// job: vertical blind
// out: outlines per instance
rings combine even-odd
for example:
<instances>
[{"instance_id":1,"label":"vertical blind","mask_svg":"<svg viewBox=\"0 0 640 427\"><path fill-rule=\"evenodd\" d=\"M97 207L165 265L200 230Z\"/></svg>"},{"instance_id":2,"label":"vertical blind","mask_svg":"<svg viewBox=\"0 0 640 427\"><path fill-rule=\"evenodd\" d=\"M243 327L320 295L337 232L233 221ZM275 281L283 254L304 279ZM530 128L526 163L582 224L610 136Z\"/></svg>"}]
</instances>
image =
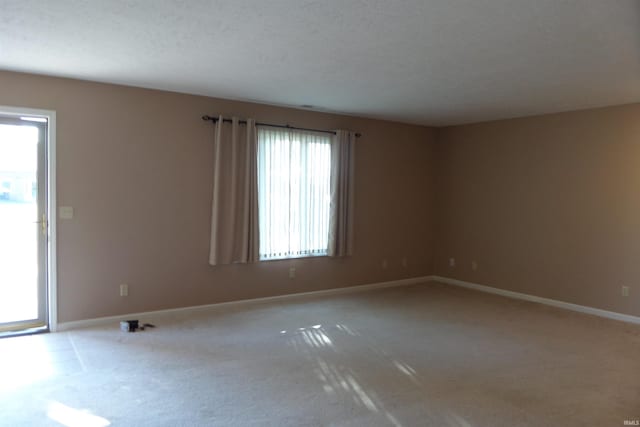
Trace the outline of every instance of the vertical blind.
<instances>
[{"instance_id":1,"label":"vertical blind","mask_svg":"<svg viewBox=\"0 0 640 427\"><path fill-rule=\"evenodd\" d=\"M257 127L258 149L258 199L259 221L259 256L262 260L327 254L331 197L331 137L325 133L264 127Z\"/></svg>"}]
</instances>

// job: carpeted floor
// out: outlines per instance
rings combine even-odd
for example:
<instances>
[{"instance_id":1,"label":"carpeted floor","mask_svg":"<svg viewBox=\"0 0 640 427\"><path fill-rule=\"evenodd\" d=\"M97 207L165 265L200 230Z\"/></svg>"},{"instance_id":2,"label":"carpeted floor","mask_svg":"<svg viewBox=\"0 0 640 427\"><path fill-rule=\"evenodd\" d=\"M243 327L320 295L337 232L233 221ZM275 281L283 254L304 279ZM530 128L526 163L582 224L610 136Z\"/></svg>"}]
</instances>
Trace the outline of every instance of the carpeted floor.
<instances>
[{"instance_id":1,"label":"carpeted floor","mask_svg":"<svg viewBox=\"0 0 640 427\"><path fill-rule=\"evenodd\" d=\"M640 326L627 324L438 284L421 285L283 303L271 303L190 315L165 315L151 320L158 328L134 333L120 332L117 326L0 340L0 425L5 426L307 426L623 426L625 421L640 421Z\"/></svg>"}]
</instances>

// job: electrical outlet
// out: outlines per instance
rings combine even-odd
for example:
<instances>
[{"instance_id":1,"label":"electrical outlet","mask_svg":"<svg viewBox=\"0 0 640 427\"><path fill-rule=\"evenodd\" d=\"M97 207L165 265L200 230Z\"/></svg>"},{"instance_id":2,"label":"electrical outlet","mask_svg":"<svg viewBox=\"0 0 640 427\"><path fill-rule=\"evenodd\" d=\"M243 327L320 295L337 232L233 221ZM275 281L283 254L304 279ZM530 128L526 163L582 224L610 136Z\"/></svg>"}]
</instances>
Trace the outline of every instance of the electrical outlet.
<instances>
[{"instance_id":1,"label":"electrical outlet","mask_svg":"<svg viewBox=\"0 0 640 427\"><path fill-rule=\"evenodd\" d=\"M120 284L120 295L121 297L125 297L128 296L128 284L124 283L126 284Z\"/></svg>"},{"instance_id":2,"label":"electrical outlet","mask_svg":"<svg viewBox=\"0 0 640 427\"><path fill-rule=\"evenodd\" d=\"M449 261L449 267L455 267L456 263L455 265L455 258L450 258Z\"/></svg>"},{"instance_id":3,"label":"electrical outlet","mask_svg":"<svg viewBox=\"0 0 640 427\"><path fill-rule=\"evenodd\" d=\"M629 286L622 286L621 290L621 294L623 297L627 297L629 296L629 292L630 290Z\"/></svg>"},{"instance_id":4,"label":"electrical outlet","mask_svg":"<svg viewBox=\"0 0 640 427\"><path fill-rule=\"evenodd\" d=\"M289 270L289 278L292 279L296 277L296 268L294 267L290 267Z\"/></svg>"},{"instance_id":5,"label":"electrical outlet","mask_svg":"<svg viewBox=\"0 0 640 427\"><path fill-rule=\"evenodd\" d=\"M473 271L476 271L478 267L478 263L476 261L472 261L471 263L471 267Z\"/></svg>"},{"instance_id":6,"label":"electrical outlet","mask_svg":"<svg viewBox=\"0 0 640 427\"><path fill-rule=\"evenodd\" d=\"M383 259L381 265L383 269L387 269L388 265L388 263L387 259Z\"/></svg>"}]
</instances>

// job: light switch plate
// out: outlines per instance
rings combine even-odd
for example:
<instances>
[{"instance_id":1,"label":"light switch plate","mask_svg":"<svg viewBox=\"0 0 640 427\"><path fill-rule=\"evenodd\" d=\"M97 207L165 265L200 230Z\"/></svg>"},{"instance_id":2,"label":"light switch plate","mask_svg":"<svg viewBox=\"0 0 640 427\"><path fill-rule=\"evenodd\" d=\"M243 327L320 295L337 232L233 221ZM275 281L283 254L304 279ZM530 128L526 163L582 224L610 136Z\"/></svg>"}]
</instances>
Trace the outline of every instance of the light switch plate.
<instances>
[{"instance_id":1,"label":"light switch plate","mask_svg":"<svg viewBox=\"0 0 640 427\"><path fill-rule=\"evenodd\" d=\"M62 219L72 219L74 214L74 212L73 207L67 206L60 206L59 209L59 218Z\"/></svg>"}]
</instances>

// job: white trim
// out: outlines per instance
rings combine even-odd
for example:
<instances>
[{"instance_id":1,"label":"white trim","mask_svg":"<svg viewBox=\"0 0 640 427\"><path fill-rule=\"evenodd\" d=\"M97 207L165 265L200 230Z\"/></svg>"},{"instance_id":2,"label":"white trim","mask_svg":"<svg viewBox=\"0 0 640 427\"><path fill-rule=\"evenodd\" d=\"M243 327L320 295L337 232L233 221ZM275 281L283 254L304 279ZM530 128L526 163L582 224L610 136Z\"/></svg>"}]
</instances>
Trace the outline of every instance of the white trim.
<instances>
[{"instance_id":1,"label":"white trim","mask_svg":"<svg viewBox=\"0 0 640 427\"><path fill-rule=\"evenodd\" d=\"M630 323L640 324L640 317L605 310L561 301L497 288L445 277L437 276L430 276L431 281L435 281L447 284L503 296L510 298L528 301L587 314Z\"/></svg>"},{"instance_id":2,"label":"white trim","mask_svg":"<svg viewBox=\"0 0 640 427\"><path fill-rule=\"evenodd\" d=\"M141 320L152 320L151 317L166 314L206 312L273 302L284 302L290 300L303 299L368 291L377 289L404 286L428 282L437 282L498 295L510 298L528 301L597 316L636 324L640 324L640 317L565 302L478 284L440 276L422 276L412 278L347 287L251 299L233 301L203 305L135 313L131 313L114 316L95 318L61 323L57 324L57 331L65 331L75 329L112 324L116 324L120 321L133 318Z\"/></svg>"},{"instance_id":3,"label":"white trim","mask_svg":"<svg viewBox=\"0 0 640 427\"><path fill-rule=\"evenodd\" d=\"M50 331L57 331L57 248L56 181L56 112L51 110L6 106L0 106L0 114L12 116L27 116L46 117L48 120L47 155L47 191L48 197L47 204L47 208L49 227L49 238L47 243L48 259L47 272L48 270L47 284L48 306L48 327Z\"/></svg>"},{"instance_id":4,"label":"white trim","mask_svg":"<svg viewBox=\"0 0 640 427\"><path fill-rule=\"evenodd\" d=\"M219 303L162 310L127 314L60 323L57 326L57 330L60 331L112 324L116 324L120 321L128 319L151 320L150 317L164 314L187 313L192 313L206 311L211 311L235 307L249 306L256 304L275 302L282 302L297 299L306 299L318 297L360 292L384 288L403 286L428 282L432 280L432 276L421 276L412 278L347 287L307 292L290 294L259 298L241 300Z\"/></svg>"},{"instance_id":5,"label":"white trim","mask_svg":"<svg viewBox=\"0 0 640 427\"><path fill-rule=\"evenodd\" d=\"M57 281L57 171L56 167L57 163L56 134L57 136L56 119L56 111L48 111L49 124L48 129L49 134L47 155L48 163L48 186L49 204L48 209L49 219L49 258L48 273L49 321L49 330L55 332L58 326Z\"/></svg>"}]
</instances>

